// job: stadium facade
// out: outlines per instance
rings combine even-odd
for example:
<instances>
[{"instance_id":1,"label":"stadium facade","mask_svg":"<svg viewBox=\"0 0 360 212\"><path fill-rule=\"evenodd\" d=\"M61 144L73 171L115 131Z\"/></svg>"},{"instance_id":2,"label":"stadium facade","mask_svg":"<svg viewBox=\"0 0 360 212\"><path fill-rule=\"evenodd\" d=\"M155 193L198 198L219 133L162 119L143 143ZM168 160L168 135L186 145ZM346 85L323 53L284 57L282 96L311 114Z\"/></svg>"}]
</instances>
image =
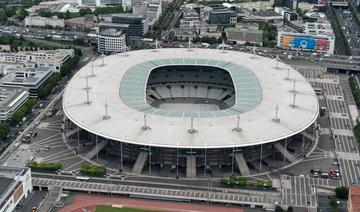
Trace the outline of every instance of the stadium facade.
<instances>
[{"instance_id":1,"label":"stadium facade","mask_svg":"<svg viewBox=\"0 0 360 212\"><path fill-rule=\"evenodd\" d=\"M66 119L64 132L70 145L83 156L123 172L131 172L135 174L148 174L167 177L219 177L233 174L246 176L259 174L267 171L276 170L294 164L302 159L313 150L317 143L316 122L319 111L317 97L311 86L302 75L289 66L277 60L239 52L210 49L157 49L134 51L100 58L85 66L71 79L64 92L63 99L63 107Z\"/></svg>"}]
</instances>

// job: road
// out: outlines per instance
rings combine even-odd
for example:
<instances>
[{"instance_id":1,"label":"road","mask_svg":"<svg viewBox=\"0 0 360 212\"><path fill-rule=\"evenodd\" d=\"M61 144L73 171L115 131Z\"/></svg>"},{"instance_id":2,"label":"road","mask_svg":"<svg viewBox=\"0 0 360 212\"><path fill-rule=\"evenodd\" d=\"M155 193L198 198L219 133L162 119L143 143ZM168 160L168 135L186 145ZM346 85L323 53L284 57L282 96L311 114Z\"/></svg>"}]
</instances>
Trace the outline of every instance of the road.
<instances>
[{"instance_id":1,"label":"road","mask_svg":"<svg viewBox=\"0 0 360 212\"><path fill-rule=\"evenodd\" d=\"M351 51L352 55L360 55L360 30L351 12L352 11L342 9L338 7L335 11L345 36Z\"/></svg>"},{"instance_id":2,"label":"road","mask_svg":"<svg viewBox=\"0 0 360 212\"><path fill-rule=\"evenodd\" d=\"M60 40L64 40L71 41L77 38L85 38L88 33L76 31L69 31L55 30L39 28L24 27L18 26L0 26L0 35L11 35L20 37L20 35L21 35L26 38L33 38L44 39L47 37L51 37L56 38Z\"/></svg>"},{"instance_id":3,"label":"road","mask_svg":"<svg viewBox=\"0 0 360 212\"><path fill-rule=\"evenodd\" d=\"M17 166L25 166L30 159L33 154L29 152L24 153L24 151L16 152L21 144L21 140L29 131L34 130L37 126L44 118L48 112L52 110L55 104L61 100L63 91L68 81L74 73L94 57L88 49L85 49L83 56L77 67L68 77L64 78L59 82L57 86L53 91L47 98L48 101L44 102L46 106L44 109L38 110L31 115L27 117L27 121L20 127L19 134L15 135L15 133L11 133L15 136L11 136L10 135L8 147L4 150L0 156L0 160L1 164L9 164ZM14 158L19 160L14 163ZM13 129L16 133L18 129ZM25 157L20 157L21 154Z\"/></svg>"}]
</instances>

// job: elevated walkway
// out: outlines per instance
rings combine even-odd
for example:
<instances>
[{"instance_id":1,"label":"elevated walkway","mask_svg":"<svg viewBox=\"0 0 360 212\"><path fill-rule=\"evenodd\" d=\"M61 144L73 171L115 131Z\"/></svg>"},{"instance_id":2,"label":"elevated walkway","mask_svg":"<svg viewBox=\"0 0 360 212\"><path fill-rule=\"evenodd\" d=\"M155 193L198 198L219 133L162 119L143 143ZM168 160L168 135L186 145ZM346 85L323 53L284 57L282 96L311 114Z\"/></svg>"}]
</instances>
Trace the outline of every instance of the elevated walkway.
<instances>
[{"instance_id":1,"label":"elevated walkway","mask_svg":"<svg viewBox=\"0 0 360 212\"><path fill-rule=\"evenodd\" d=\"M187 156L187 160L186 163L187 161L186 172L186 177L188 178L192 178L196 177L196 157L194 156Z\"/></svg>"},{"instance_id":2,"label":"elevated walkway","mask_svg":"<svg viewBox=\"0 0 360 212\"><path fill-rule=\"evenodd\" d=\"M279 143L275 143L274 146L279 152L283 154L286 159L291 163L295 162L296 160L294 156L290 153Z\"/></svg>"},{"instance_id":3,"label":"elevated walkway","mask_svg":"<svg viewBox=\"0 0 360 212\"><path fill-rule=\"evenodd\" d=\"M242 176L245 176L250 175L250 171L246 161L243 155L243 153L237 153L239 154L235 154L235 160L236 162L240 172Z\"/></svg>"},{"instance_id":4,"label":"elevated walkway","mask_svg":"<svg viewBox=\"0 0 360 212\"><path fill-rule=\"evenodd\" d=\"M98 146L97 148L95 144L95 147L89 152L88 153L86 157L89 159L90 159L94 158L107 144L107 141L106 140L102 140L104 141L100 141L98 144Z\"/></svg>"},{"instance_id":5,"label":"elevated walkway","mask_svg":"<svg viewBox=\"0 0 360 212\"><path fill-rule=\"evenodd\" d=\"M141 174L144 167L146 160L147 162L148 156L148 152L140 152L133 167L132 172L136 174Z\"/></svg>"}]
</instances>

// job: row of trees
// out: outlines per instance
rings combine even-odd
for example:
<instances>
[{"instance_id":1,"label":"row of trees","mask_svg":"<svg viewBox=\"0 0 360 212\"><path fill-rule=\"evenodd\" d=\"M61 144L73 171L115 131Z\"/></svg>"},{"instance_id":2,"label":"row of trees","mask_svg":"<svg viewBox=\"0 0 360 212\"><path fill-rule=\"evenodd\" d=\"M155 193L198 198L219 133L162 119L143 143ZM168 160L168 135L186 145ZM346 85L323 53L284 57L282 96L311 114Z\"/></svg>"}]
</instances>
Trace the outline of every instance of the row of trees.
<instances>
[{"instance_id":1,"label":"row of trees","mask_svg":"<svg viewBox=\"0 0 360 212\"><path fill-rule=\"evenodd\" d=\"M277 34L277 30L276 27L267 22L263 23L260 23L259 29L262 30L263 30L263 45L266 47L271 47L271 48L275 46L275 42Z\"/></svg>"},{"instance_id":2,"label":"row of trees","mask_svg":"<svg viewBox=\"0 0 360 212\"><path fill-rule=\"evenodd\" d=\"M106 174L106 168L104 166L90 165L82 165L80 169L80 173L85 175L96 176L102 176Z\"/></svg>"},{"instance_id":3,"label":"row of trees","mask_svg":"<svg viewBox=\"0 0 360 212\"><path fill-rule=\"evenodd\" d=\"M332 207L332 211L339 211L338 199L348 200L348 188L343 186L340 187L337 187L335 190L335 196L328 196L329 205Z\"/></svg>"},{"instance_id":4,"label":"row of trees","mask_svg":"<svg viewBox=\"0 0 360 212\"><path fill-rule=\"evenodd\" d=\"M57 49L58 47L46 45L44 44L36 43L30 40L28 40L21 36L20 38L14 36L4 35L2 36L0 36L0 44L6 45L10 45L10 50L13 51L17 52L18 51L29 51L46 50Z\"/></svg>"},{"instance_id":5,"label":"row of trees","mask_svg":"<svg viewBox=\"0 0 360 212\"><path fill-rule=\"evenodd\" d=\"M261 180L251 181L246 177L238 177L238 178L233 175L229 177L221 179L220 182L222 185L231 187L240 186L240 187L247 186L255 186L259 188L264 188L264 187L268 188L272 188L272 180Z\"/></svg>"},{"instance_id":6,"label":"row of trees","mask_svg":"<svg viewBox=\"0 0 360 212\"><path fill-rule=\"evenodd\" d=\"M56 171L62 168L64 166L60 163L37 163L36 161L32 161L28 163L27 166L32 169L42 170L51 171Z\"/></svg>"},{"instance_id":7,"label":"row of trees","mask_svg":"<svg viewBox=\"0 0 360 212\"><path fill-rule=\"evenodd\" d=\"M31 112L32 108L37 105L38 102L37 99L34 98L30 98L14 113L10 120L10 124L13 126L14 126L20 122L21 122L23 118Z\"/></svg>"},{"instance_id":8,"label":"row of trees","mask_svg":"<svg viewBox=\"0 0 360 212\"><path fill-rule=\"evenodd\" d=\"M327 17L330 17L331 24L333 28L335 36L335 43L336 53L341 54L347 55L351 55L351 51L344 33L341 28L341 24L340 23L333 7L333 6L330 5L329 8L330 15Z\"/></svg>"},{"instance_id":9,"label":"row of trees","mask_svg":"<svg viewBox=\"0 0 360 212\"><path fill-rule=\"evenodd\" d=\"M64 64L63 65L60 70L61 75L62 77L66 76L71 73L71 72L76 66L80 60L80 56L77 54L75 54L75 56L71 58Z\"/></svg>"},{"instance_id":10,"label":"row of trees","mask_svg":"<svg viewBox=\"0 0 360 212\"><path fill-rule=\"evenodd\" d=\"M10 126L6 123L0 123L0 140L4 140L10 132Z\"/></svg>"},{"instance_id":11,"label":"row of trees","mask_svg":"<svg viewBox=\"0 0 360 212\"><path fill-rule=\"evenodd\" d=\"M27 8L23 6L14 6L0 5L0 23L4 24L5 23L7 22L9 18L14 17L20 20L26 19L25 18L28 14L28 13L25 9Z\"/></svg>"},{"instance_id":12,"label":"row of trees","mask_svg":"<svg viewBox=\"0 0 360 212\"><path fill-rule=\"evenodd\" d=\"M54 73L46 82L46 83L42 85L39 89L38 93L38 97L41 99L45 98L48 94L49 95L52 90L57 84L61 79L61 75L58 73Z\"/></svg>"},{"instance_id":13,"label":"row of trees","mask_svg":"<svg viewBox=\"0 0 360 212\"><path fill-rule=\"evenodd\" d=\"M166 5L164 10L162 14L158 20L153 26L154 30L166 30L169 25L173 19L174 15L174 11L178 11L183 3L184 5L184 0L174 0Z\"/></svg>"},{"instance_id":14,"label":"row of trees","mask_svg":"<svg viewBox=\"0 0 360 212\"><path fill-rule=\"evenodd\" d=\"M43 99L44 98L48 95L49 95L53 88L57 86L58 82L64 77L71 73L71 72L77 65L80 60L80 58L82 55L82 53L80 49L75 49L75 55L68 60L65 64L63 64L60 70L60 73L55 73L49 78L45 84L41 86L38 92L38 97Z\"/></svg>"},{"instance_id":15,"label":"row of trees","mask_svg":"<svg viewBox=\"0 0 360 212\"><path fill-rule=\"evenodd\" d=\"M360 88L359 90L358 85L355 78L354 77L350 77L349 79L349 83L351 90L353 96L356 104L359 108L360 106Z\"/></svg>"}]
</instances>

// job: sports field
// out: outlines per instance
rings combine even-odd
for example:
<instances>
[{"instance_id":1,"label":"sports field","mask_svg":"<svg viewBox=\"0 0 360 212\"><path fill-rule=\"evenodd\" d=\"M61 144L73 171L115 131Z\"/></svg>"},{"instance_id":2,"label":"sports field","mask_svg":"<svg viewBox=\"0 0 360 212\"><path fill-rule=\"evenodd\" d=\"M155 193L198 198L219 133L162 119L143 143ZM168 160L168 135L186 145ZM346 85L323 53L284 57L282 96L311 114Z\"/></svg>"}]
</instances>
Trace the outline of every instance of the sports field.
<instances>
[{"instance_id":1,"label":"sports field","mask_svg":"<svg viewBox=\"0 0 360 212\"><path fill-rule=\"evenodd\" d=\"M108 206L97 205L99 206L96 206L95 212L158 212L160 211L152 210L139 209L133 208L120 208Z\"/></svg>"}]
</instances>

